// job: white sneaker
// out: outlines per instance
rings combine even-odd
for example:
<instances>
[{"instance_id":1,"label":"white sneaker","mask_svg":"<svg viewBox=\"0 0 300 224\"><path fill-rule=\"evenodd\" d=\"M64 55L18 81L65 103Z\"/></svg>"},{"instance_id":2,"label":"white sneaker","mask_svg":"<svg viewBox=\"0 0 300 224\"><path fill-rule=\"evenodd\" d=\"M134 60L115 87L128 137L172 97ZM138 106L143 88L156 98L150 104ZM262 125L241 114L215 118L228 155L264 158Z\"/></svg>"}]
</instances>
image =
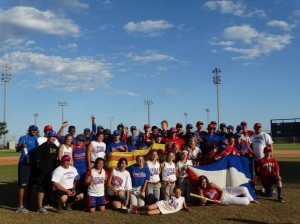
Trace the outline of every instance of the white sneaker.
<instances>
[{"instance_id":1,"label":"white sneaker","mask_svg":"<svg viewBox=\"0 0 300 224\"><path fill-rule=\"evenodd\" d=\"M124 205L122 205L121 208L125 210L128 208Z\"/></svg>"},{"instance_id":2,"label":"white sneaker","mask_svg":"<svg viewBox=\"0 0 300 224\"><path fill-rule=\"evenodd\" d=\"M23 207L18 207L16 208L16 212L23 213L27 213L30 211L28 210L24 207L22 206Z\"/></svg>"}]
</instances>

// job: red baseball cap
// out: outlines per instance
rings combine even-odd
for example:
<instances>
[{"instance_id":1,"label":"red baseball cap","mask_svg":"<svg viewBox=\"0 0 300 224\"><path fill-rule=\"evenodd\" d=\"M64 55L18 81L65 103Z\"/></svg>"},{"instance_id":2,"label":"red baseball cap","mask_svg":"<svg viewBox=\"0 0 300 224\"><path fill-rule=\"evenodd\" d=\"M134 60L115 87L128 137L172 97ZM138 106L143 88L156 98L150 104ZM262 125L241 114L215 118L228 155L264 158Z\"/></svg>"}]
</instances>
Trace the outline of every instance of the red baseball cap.
<instances>
[{"instance_id":1,"label":"red baseball cap","mask_svg":"<svg viewBox=\"0 0 300 224\"><path fill-rule=\"evenodd\" d=\"M196 123L196 127L200 126L201 124L201 126L205 124L201 121L199 121Z\"/></svg>"},{"instance_id":2,"label":"red baseball cap","mask_svg":"<svg viewBox=\"0 0 300 224\"><path fill-rule=\"evenodd\" d=\"M44 132L48 131L52 131L53 129L51 125L46 125L44 128Z\"/></svg>"},{"instance_id":3,"label":"red baseball cap","mask_svg":"<svg viewBox=\"0 0 300 224\"><path fill-rule=\"evenodd\" d=\"M144 126L144 130L150 128L150 125L149 124L145 124Z\"/></svg>"},{"instance_id":4,"label":"red baseball cap","mask_svg":"<svg viewBox=\"0 0 300 224\"><path fill-rule=\"evenodd\" d=\"M207 128L208 130L215 129L215 125L213 124L209 124Z\"/></svg>"},{"instance_id":5,"label":"red baseball cap","mask_svg":"<svg viewBox=\"0 0 300 224\"><path fill-rule=\"evenodd\" d=\"M176 128L182 128L182 124L181 123L177 123L176 126Z\"/></svg>"},{"instance_id":6,"label":"red baseball cap","mask_svg":"<svg viewBox=\"0 0 300 224\"><path fill-rule=\"evenodd\" d=\"M267 146L264 148L264 152L271 152L272 150L271 146L267 145L269 146Z\"/></svg>"},{"instance_id":7,"label":"red baseball cap","mask_svg":"<svg viewBox=\"0 0 300 224\"><path fill-rule=\"evenodd\" d=\"M242 121L240 124L240 125L245 126L247 125L247 122L246 121Z\"/></svg>"},{"instance_id":8,"label":"red baseball cap","mask_svg":"<svg viewBox=\"0 0 300 224\"><path fill-rule=\"evenodd\" d=\"M261 123L255 123L254 125L254 129L257 128L262 128L262 127Z\"/></svg>"},{"instance_id":9,"label":"red baseball cap","mask_svg":"<svg viewBox=\"0 0 300 224\"><path fill-rule=\"evenodd\" d=\"M171 129L170 127L170 132L172 133L176 133L176 128L172 127Z\"/></svg>"}]
</instances>

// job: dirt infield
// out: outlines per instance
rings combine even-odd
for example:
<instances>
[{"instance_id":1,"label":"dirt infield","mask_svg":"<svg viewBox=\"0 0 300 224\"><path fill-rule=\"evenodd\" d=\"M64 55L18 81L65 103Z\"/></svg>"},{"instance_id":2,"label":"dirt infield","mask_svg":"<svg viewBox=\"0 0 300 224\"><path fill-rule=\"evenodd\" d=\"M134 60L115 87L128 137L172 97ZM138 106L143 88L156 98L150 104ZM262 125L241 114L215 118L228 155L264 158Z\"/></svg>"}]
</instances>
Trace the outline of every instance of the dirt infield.
<instances>
[{"instance_id":1,"label":"dirt infield","mask_svg":"<svg viewBox=\"0 0 300 224\"><path fill-rule=\"evenodd\" d=\"M274 153L275 159L276 157L285 158L300 158L300 150L278 150ZM0 166L3 165L14 165L18 163L19 159L19 157L0 157Z\"/></svg>"}]
</instances>

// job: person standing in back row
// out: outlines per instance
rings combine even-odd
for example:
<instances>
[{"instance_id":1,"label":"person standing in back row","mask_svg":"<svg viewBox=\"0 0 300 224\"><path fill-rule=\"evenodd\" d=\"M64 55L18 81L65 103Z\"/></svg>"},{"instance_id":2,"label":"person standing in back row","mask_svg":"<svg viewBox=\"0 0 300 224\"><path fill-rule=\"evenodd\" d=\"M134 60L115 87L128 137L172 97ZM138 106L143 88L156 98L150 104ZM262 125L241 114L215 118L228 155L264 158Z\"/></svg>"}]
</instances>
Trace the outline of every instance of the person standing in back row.
<instances>
[{"instance_id":1,"label":"person standing in back row","mask_svg":"<svg viewBox=\"0 0 300 224\"><path fill-rule=\"evenodd\" d=\"M30 212L24 207L25 192L26 193L28 205L31 197L32 186L37 181L33 180L36 179L36 171L35 173L36 167L35 161L34 159L36 151L38 147L37 139L38 127L34 125L30 125L28 129L28 134L23 136L19 139L16 151L21 153L18 165L18 206L16 212L22 213L26 213Z\"/></svg>"}]
</instances>

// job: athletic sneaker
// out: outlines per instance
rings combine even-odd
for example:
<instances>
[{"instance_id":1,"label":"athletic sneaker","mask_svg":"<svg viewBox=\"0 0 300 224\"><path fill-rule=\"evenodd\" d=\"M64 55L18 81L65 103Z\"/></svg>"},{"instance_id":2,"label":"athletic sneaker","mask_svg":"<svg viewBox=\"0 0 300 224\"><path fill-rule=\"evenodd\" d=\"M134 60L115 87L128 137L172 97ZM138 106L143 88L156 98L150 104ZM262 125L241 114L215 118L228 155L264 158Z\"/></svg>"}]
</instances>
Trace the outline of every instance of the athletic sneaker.
<instances>
[{"instance_id":1,"label":"athletic sneaker","mask_svg":"<svg viewBox=\"0 0 300 224\"><path fill-rule=\"evenodd\" d=\"M137 214L137 211L130 209L129 209L126 211L130 214Z\"/></svg>"},{"instance_id":2,"label":"athletic sneaker","mask_svg":"<svg viewBox=\"0 0 300 224\"><path fill-rule=\"evenodd\" d=\"M283 203L284 203L284 201L282 197L278 197L278 202Z\"/></svg>"},{"instance_id":3,"label":"athletic sneaker","mask_svg":"<svg viewBox=\"0 0 300 224\"><path fill-rule=\"evenodd\" d=\"M137 210L137 207L139 206L134 205L130 205L130 209L133 210Z\"/></svg>"},{"instance_id":4,"label":"athletic sneaker","mask_svg":"<svg viewBox=\"0 0 300 224\"><path fill-rule=\"evenodd\" d=\"M66 210L71 211L72 211L72 203L67 203L66 206Z\"/></svg>"},{"instance_id":5,"label":"athletic sneaker","mask_svg":"<svg viewBox=\"0 0 300 224\"><path fill-rule=\"evenodd\" d=\"M40 213L45 214L49 212L43 207L39 207L41 208L38 208L37 212Z\"/></svg>"},{"instance_id":6,"label":"athletic sneaker","mask_svg":"<svg viewBox=\"0 0 300 224\"><path fill-rule=\"evenodd\" d=\"M126 210L128 208L124 205L122 205L121 208L122 209Z\"/></svg>"},{"instance_id":7,"label":"athletic sneaker","mask_svg":"<svg viewBox=\"0 0 300 224\"><path fill-rule=\"evenodd\" d=\"M24 207L22 206L23 207L18 207L16 208L16 212L23 213L27 213L30 211L28 210Z\"/></svg>"},{"instance_id":8,"label":"athletic sneaker","mask_svg":"<svg viewBox=\"0 0 300 224\"><path fill-rule=\"evenodd\" d=\"M57 208L57 212L59 213L63 213L63 210L62 205L58 205Z\"/></svg>"}]
</instances>

